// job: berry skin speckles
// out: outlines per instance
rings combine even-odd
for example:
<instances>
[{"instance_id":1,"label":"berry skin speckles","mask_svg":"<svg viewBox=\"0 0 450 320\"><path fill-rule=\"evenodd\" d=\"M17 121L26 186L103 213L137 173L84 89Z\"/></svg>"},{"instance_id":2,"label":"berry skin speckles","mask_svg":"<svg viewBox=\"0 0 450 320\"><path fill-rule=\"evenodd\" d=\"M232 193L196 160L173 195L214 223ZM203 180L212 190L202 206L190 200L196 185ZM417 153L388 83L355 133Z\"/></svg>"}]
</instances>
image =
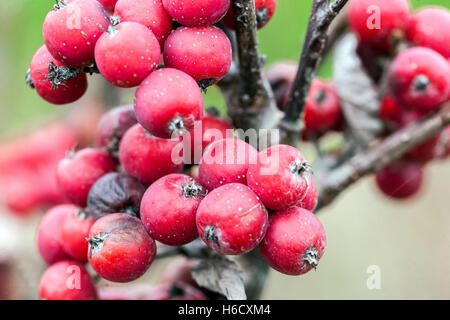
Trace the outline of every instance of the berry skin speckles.
<instances>
[{"instance_id":1,"label":"berry skin speckles","mask_svg":"<svg viewBox=\"0 0 450 320\"><path fill-rule=\"evenodd\" d=\"M197 0L193 1L177 0L163 0L164 7L172 18L183 25L191 27L212 25L222 19L226 13L230 5L231 0Z\"/></svg>"},{"instance_id":2,"label":"berry skin speckles","mask_svg":"<svg viewBox=\"0 0 450 320\"><path fill-rule=\"evenodd\" d=\"M200 237L206 244L218 252L222 254L234 255L243 254L252 250L259 244L265 235L268 224L268 213L264 206L254 192L245 185L237 183L231 183L218 188L209 193L201 203L197 211L197 226Z\"/></svg>"},{"instance_id":3,"label":"berry skin speckles","mask_svg":"<svg viewBox=\"0 0 450 320\"><path fill-rule=\"evenodd\" d=\"M105 78L109 82L119 87L128 88L138 86L149 74L155 70L160 60L160 47L158 42L152 31L140 24L135 22L123 22L109 28L99 39L95 47L95 59L100 72Z\"/></svg>"}]
</instances>

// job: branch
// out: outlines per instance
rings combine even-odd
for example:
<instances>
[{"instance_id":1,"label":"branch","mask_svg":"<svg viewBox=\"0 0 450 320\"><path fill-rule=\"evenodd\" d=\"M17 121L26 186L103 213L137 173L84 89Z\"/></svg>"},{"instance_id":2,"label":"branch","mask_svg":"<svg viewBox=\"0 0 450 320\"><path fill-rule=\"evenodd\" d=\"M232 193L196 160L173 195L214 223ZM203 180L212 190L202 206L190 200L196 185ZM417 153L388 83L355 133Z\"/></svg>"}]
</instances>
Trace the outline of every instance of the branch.
<instances>
[{"instance_id":1,"label":"branch","mask_svg":"<svg viewBox=\"0 0 450 320\"><path fill-rule=\"evenodd\" d=\"M373 173L394 162L400 158L406 153L423 142L437 134L450 124L450 103L447 103L437 112L403 129L396 132L371 149L355 156L339 167L331 171L320 184L320 199L317 211L333 202L339 194L351 185L366 175Z\"/></svg>"},{"instance_id":2,"label":"branch","mask_svg":"<svg viewBox=\"0 0 450 320\"><path fill-rule=\"evenodd\" d=\"M303 122L302 120L304 108L312 82L324 54L326 48L328 37L328 29L331 23L345 5L348 0L335 0L331 5L329 0L314 0L302 53L297 74L289 95L288 101L285 107L285 115L280 124L280 128L282 131L282 142L288 144L296 146L298 143L299 136L303 128Z\"/></svg>"}]
</instances>

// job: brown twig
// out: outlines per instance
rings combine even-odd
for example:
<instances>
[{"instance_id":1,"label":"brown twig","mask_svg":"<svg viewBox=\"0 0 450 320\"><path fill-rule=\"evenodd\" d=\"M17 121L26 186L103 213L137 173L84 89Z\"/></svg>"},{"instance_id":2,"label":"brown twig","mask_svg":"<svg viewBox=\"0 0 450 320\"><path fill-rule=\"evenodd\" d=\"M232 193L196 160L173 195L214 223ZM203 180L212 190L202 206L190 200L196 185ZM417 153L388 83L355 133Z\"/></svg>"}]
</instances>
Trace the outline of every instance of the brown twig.
<instances>
[{"instance_id":1,"label":"brown twig","mask_svg":"<svg viewBox=\"0 0 450 320\"><path fill-rule=\"evenodd\" d=\"M282 132L282 142L288 144L296 146L298 143L298 138L303 128L302 115L311 84L324 54L328 38L328 29L331 23L348 1L346 0L336 0L332 3L328 0L315 0L311 12L305 40L297 74L289 95L288 101L285 107L285 115L280 124L280 128Z\"/></svg>"},{"instance_id":2,"label":"brown twig","mask_svg":"<svg viewBox=\"0 0 450 320\"><path fill-rule=\"evenodd\" d=\"M320 183L320 199L317 211L328 205L335 200L338 195L351 185L363 177L377 171L399 159L403 155L421 143L437 134L450 124L450 103L447 103L437 112L403 129L396 132L366 152L358 154L339 167L328 173Z\"/></svg>"}]
</instances>

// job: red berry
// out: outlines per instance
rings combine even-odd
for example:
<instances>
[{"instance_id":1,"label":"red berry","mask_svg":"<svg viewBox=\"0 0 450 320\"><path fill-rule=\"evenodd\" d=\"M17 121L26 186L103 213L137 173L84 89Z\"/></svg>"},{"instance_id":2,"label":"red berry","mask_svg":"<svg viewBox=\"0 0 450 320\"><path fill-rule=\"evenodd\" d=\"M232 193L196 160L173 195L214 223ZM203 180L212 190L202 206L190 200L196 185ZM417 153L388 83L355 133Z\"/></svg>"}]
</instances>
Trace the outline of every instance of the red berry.
<instances>
[{"instance_id":1,"label":"red berry","mask_svg":"<svg viewBox=\"0 0 450 320\"><path fill-rule=\"evenodd\" d=\"M423 47L413 47L402 52L395 58L390 67L388 75L388 80L391 93L398 103L403 107L422 112L426 112L437 108L448 99L450 92L450 79L449 75L450 71L449 63L438 53L430 49Z\"/></svg>"},{"instance_id":2,"label":"red berry","mask_svg":"<svg viewBox=\"0 0 450 320\"><path fill-rule=\"evenodd\" d=\"M306 134L321 134L335 127L339 121L340 117L340 108L339 99L335 87L331 84L326 83L316 78L312 83L305 106L304 121Z\"/></svg>"},{"instance_id":3,"label":"red berry","mask_svg":"<svg viewBox=\"0 0 450 320\"><path fill-rule=\"evenodd\" d=\"M191 285L187 283L180 281L172 283L165 283L161 284L155 288L144 295L143 298L145 300L207 300L206 296L199 290Z\"/></svg>"},{"instance_id":4,"label":"red berry","mask_svg":"<svg viewBox=\"0 0 450 320\"><path fill-rule=\"evenodd\" d=\"M256 162L257 154L257 150L250 145L239 139L233 138L231 139L226 139L214 142L207 147L204 152L199 167L199 182L209 190L212 190L228 183L236 183L247 184L247 172L250 164Z\"/></svg>"},{"instance_id":5,"label":"red berry","mask_svg":"<svg viewBox=\"0 0 450 320\"><path fill-rule=\"evenodd\" d=\"M247 184L260 198L266 207L272 210L283 210L293 206L299 205L306 195L309 187L312 183L310 175L310 168L300 151L293 147L285 145L276 145L262 151L258 154L257 163L250 163L247 175Z\"/></svg>"},{"instance_id":6,"label":"red berry","mask_svg":"<svg viewBox=\"0 0 450 320\"><path fill-rule=\"evenodd\" d=\"M418 193L422 186L423 185L424 173L422 165L414 162L399 162L388 166L379 171L376 175L376 180L378 188L386 195L395 199L407 199Z\"/></svg>"},{"instance_id":7,"label":"red berry","mask_svg":"<svg viewBox=\"0 0 450 320\"><path fill-rule=\"evenodd\" d=\"M113 12L115 8L116 4L119 1L117 0L96 0L109 12Z\"/></svg>"},{"instance_id":8,"label":"red berry","mask_svg":"<svg viewBox=\"0 0 450 320\"><path fill-rule=\"evenodd\" d=\"M165 10L162 3L162 0L118 0L115 8L114 15L120 17L121 22L130 21L139 23L145 26L151 30L159 41L161 48L163 48L165 42L172 30L173 23L172 19Z\"/></svg>"},{"instance_id":9,"label":"red berry","mask_svg":"<svg viewBox=\"0 0 450 320\"><path fill-rule=\"evenodd\" d=\"M200 124L196 126L194 130L190 132L189 137L186 137L188 145L190 146L190 153L191 164L198 164L201 159L203 151L206 147L216 141L224 139L228 137L233 137L232 127L230 123L225 119L216 117L206 114ZM184 143L186 141L184 137L183 139Z\"/></svg>"},{"instance_id":10,"label":"red berry","mask_svg":"<svg viewBox=\"0 0 450 320\"><path fill-rule=\"evenodd\" d=\"M63 260L49 267L41 277L39 287L39 299L52 300L97 300L97 294L93 279L92 279L83 265L77 261Z\"/></svg>"},{"instance_id":11,"label":"red berry","mask_svg":"<svg viewBox=\"0 0 450 320\"><path fill-rule=\"evenodd\" d=\"M191 27L198 26L204 26L211 25L221 20L226 13L230 5L230 0L198 0L194 1L176 0L163 0L164 9L170 14L172 18L183 25Z\"/></svg>"},{"instance_id":12,"label":"red berry","mask_svg":"<svg viewBox=\"0 0 450 320\"><path fill-rule=\"evenodd\" d=\"M89 235L89 249L88 256L89 262L95 271L102 277L108 280L116 282L129 282L138 278L144 274L153 262L156 254L156 246L154 241L148 234L140 220L127 214L119 213L108 215L97 220L91 228Z\"/></svg>"},{"instance_id":13,"label":"red berry","mask_svg":"<svg viewBox=\"0 0 450 320\"><path fill-rule=\"evenodd\" d=\"M312 181L305 196L302 200L299 206L300 207L309 211L314 212L315 209L318 203L318 198L319 198L317 190L315 185Z\"/></svg>"},{"instance_id":14,"label":"red berry","mask_svg":"<svg viewBox=\"0 0 450 320\"><path fill-rule=\"evenodd\" d=\"M277 2L276 0L255 0L255 6L257 25L258 29L262 28L269 23L275 13ZM222 21L227 27L233 30L235 29L233 9L233 4L231 4L229 9Z\"/></svg>"},{"instance_id":15,"label":"red berry","mask_svg":"<svg viewBox=\"0 0 450 320\"><path fill-rule=\"evenodd\" d=\"M183 174L171 174L161 178L152 184L147 190L143 197L141 204L141 220L152 238L167 245L184 245L195 240L198 236L196 225L196 212L199 205L206 193L202 186L198 185L191 177Z\"/></svg>"},{"instance_id":16,"label":"red berry","mask_svg":"<svg viewBox=\"0 0 450 320\"><path fill-rule=\"evenodd\" d=\"M416 45L430 48L436 51L442 55L447 59L450 59L450 48L448 44L450 41L450 11L444 8L438 7L431 8L425 8L417 12L410 20L407 32L408 40Z\"/></svg>"},{"instance_id":17,"label":"red berry","mask_svg":"<svg viewBox=\"0 0 450 320\"><path fill-rule=\"evenodd\" d=\"M136 117L133 108L130 106L123 106L112 109L103 115L99 122L97 132L97 142L99 146L108 149L106 150L116 157L117 155L121 139L128 129L137 123Z\"/></svg>"},{"instance_id":18,"label":"red berry","mask_svg":"<svg viewBox=\"0 0 450 320\"><path fill-rule=\"evenodd\" d=\"M149 185L158 179L168 174L180 172L183 168L182 157L180 162L177 161L175 151L178 146L183 144L175 139L163 139L150 135L141 125L137 124L128 130L122 139L119 151L119 155L120 161L125 171L131 176L135 178L145 185Z\"/></svg>"},{"instance_id":19,"label":"red berry","mask_svg":"<svg viewBox=\"0 0 450 320\"><path fill-rule=\"evenodd\" d=\"M232 58L232 49L230 41L224 32L218 28L211 25L206 27L197 27L193 28L183 27L179 28L170 35L166 42L164 50L164 61L166 66L180 70L188 74L201 84L205 88L215 83L224 77L228 72L231 66Z\"/></svg>"},{"instance_id":20,"label":"red berry","mask_svg":"<svg viewBox=\"0 0 450 320\"><path fill-rule=\"evenodd\" d=\"M298 207L294 207L287 210L278 212L271 214L269 221L269 226L265 237L260 246L260 251L263 258L272 268L282 273L290 275L301 275L317 267L319 261L323 255L326 245L326 239L325 232L321 223L317 217L309 211Z\"/></svg>"},{"instance_id":21,"label":"red berry","mask_svg":"<svg viewBox=\"0 0 450 320\"><path fill-rule=\"evenodd\" d=\"M101 177L106 174L115 170L115 163L108 153L100 149L86 148L68 156L69 157L60 161L57 170L57 178L59 187L64 196L73 203L82 207L86 206L88 193L93 184Z\"/></svg>"},{"instance_id":22,"label":"red berry","mask_svg":"<svg viewBox=\"0 0 450 320\"><path fill-rule=\"evenodd\" d=\"M179 136L191 131L203 117L203 98L200 90L196 82L190 76L183 72L172 68L164 68L156 71L149 75L142 83L136 91L135 102L135 110L137 118L140 124L153 135L162 138L169 138L173 136Z\"/></svg>"},{"instance_id":23,"label":"red berry","mask_svg":"<svg viewBox=\"0 0 450 320\"><path fill-rule=\"evenodd\" d=\"M237 183L231 183L218 188L209 193L200 204L197 213L197 224L198 232L203 241L210 247L222 254L235 255L243 254L252 250L259 244L265 235L268 224L268 214L266 209L257 196L251 189L244 185Z\"/></svg>"},{"instance_id":24,"label":"red berry","mask_svg":"<svg viewBox=\"0 0 450 320\"><path fill-rule=\"evenodd\" d=\"M402 120L400 120L404 111L398 104L395 100L395 99L388 95L388 96L384 97L381 102L379 111L378 113L380 118L384 120L389 121L396 123L397 123Z\"/></svg>"},{"instance_id":25,"label":"red berry","mask_svg":"<svg viewBox=\"0 0 450 320\"><path fill-rule=\"evenodd\" d=\"M138 217L140 209L140 203L146 189L139 181L126 174L114 172L104 176L95 182L88 194L88 203L87 208L90 214L96 219L112 213L126 213Z\"/></svg>"},{"instance_id":26,"label":"red berry","mask_svg":"<svg viewBox=\"0 0 450 320\"><path fill-rule=\"evenodd\" d=\"M87 262L88 242L87 244L86 238L89 234L89 231L94 222L94 220L84 211L79 209L75 209L65 216L64 222L62 226L62 232L61 230L62 238L62 245L66 253L70 255L74 259L81 262Z\"/></svg>"},{"instance_id":27,"label":"red berry","mask_svg":"<svg viewBox=\"0 0 450 320\"><path fill-rule=\"evenodd\" d=\"M39 252L44 261L48 264L52 264L58 261L69 258L63 248L62 231L63 224L67 215L77 210L77 207L70 205L59 205L50 209L42 218L37 229L37 243Z\"/></svg>"},{"instance_id":28,"label":"red berry","mask_svg":"<svg viewBox=\"0 0 450 320\"><path fill-rule=\"evenodd\" d=\"M369 45L385 51L391 47L392 38L398 33L402 32L406 29L410 13L409 0L398 0L394 1L388 0L351 0L349 6L349 23L354 32L357 34L361 43Z\"/></svg>"},{"instance_id":29,"label":"red berry","mask_svg":"<svg viewBox=\"0 0 450 320\"><path fill-rule=\"evenodd\" d=\"M109 21L106 13L103 7L97 1L91 0L73 0L69 2L58 1L53 10L48 13L43 24L43 36L45 44L54 58L63 63L72 66L78 66L89 63L94 59L94 51L96 43L104 31L108 29Z\"/></svg>"},{"instance_id":30,"label":"red berry","mask_svg":"<svg viewBox=\"0 0 450 320\"><path fill-rule=\"evenodd\" d=\"M62 66L63 64L53 58L45 46L42 46L35 54L32 59L30 65L30 76L37 93L45 100L50 103L59 105L71 103L81 98L87 90L87 78L85 73L80 73L74 78L60 85L56 88L52 87L52 83L48 80L49 66L50 65Z\"/></svg>"},{"instance_id":31,"label":"red berry","mask_svg":"<svg viewBox=\"0 0 450 320\"><path fill-rule=\"evenodd\" d=\"M110 26L109 30L102 35L95 46L95 59L100 72L105 78L109 82L119 87L128 88L138 86L149 74L155 70L160 60L160 46L154 34L147 27L135 22L124 22L114 26Z\"/></svg>"}]
</instances>

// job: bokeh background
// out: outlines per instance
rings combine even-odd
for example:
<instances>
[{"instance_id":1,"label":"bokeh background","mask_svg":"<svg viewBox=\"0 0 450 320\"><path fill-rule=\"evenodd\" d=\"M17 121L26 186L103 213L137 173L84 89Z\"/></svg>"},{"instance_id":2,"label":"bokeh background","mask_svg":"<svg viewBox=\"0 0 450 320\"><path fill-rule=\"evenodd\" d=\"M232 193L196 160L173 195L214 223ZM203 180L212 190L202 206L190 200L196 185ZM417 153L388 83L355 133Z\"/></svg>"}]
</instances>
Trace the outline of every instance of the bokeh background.
<instances>
[{"instance_id":1,"label":"bokeh background","mask_svg":"<svg viewBox=\"0 0 450 320\"><path fill-rule=\"evenodd\" d=\"M331 206L319 214L327 233L328 243L327 251L317 270L300 277L290 277L271 271L263 298L276 299L450 299L450 211L447 203L450 187L450 163L436 162L426 168L426 184L420 195L406 202L394 202L382 196L375 187L372 178L364 179L349 189ZM53 0L0 0L0 128L0 141L10 139L59 117L69 117L78 108L77 116L83 120L84 115L98 113L102 107L122 103L131 103L134 90L112 89L98 76L92 75L88 94L72 106L57 107L47 104L24 84L24 74L34 53L42 44L42 23L46 14L53 5ZM9 288L0 287L0 297L35 298L39 277L45 268L35 249L34 231L41 212L26 218L13 216L0 206L0 273L7 269ZM279 0L276 14L271 23L259 33L261 53L267 55L267 65L279 60L297 60L300 54L312 0ZM381 289L369 290L366 283L370 275L366 270L375 264L381 272ZM217 89L211 89L205 97L207 105L223 106L223 101ZM431 5L450 6L449 0L413 0L411 5L415 8ZM150 283L155 280L167 261L162 261L150 269ZM329 58L319 72L322 77L329 77L331 70ZM13 260L13 269L5 267Z\"/></svg>"}]
</instances>

